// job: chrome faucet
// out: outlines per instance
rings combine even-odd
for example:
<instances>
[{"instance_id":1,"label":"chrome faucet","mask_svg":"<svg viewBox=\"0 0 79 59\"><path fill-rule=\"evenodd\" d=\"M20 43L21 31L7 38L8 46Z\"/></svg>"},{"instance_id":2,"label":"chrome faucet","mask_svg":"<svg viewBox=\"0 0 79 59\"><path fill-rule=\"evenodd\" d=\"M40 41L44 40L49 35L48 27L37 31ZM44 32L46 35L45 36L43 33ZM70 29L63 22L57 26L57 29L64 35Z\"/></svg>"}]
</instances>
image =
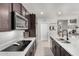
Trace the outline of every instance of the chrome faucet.
<instances>
[{"instance_id":1,"label":"chrome faucet","mask_svg":"<svg viewBox=\"0 0 79 59\"><path fill-rule=\"evenodd\" d=\"M67 39L68 40L69 40L68 35L68 29L67 31L67 35L66 33Z\"/></svg>"}]
</instances>

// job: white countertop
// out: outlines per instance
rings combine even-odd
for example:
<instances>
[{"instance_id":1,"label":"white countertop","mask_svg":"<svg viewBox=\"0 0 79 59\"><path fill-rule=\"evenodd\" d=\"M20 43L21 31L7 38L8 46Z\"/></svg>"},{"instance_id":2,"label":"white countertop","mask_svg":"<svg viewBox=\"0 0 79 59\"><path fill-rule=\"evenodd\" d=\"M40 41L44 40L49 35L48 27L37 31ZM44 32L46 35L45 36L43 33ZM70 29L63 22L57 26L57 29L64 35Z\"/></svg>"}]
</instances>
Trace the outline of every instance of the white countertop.
<instances>
[{"instance_id":1,"label":"white countertop","mask_svg":"<svg viewBox=\"0 0 79 59\"><path fill-rule=\"evenodd\" d=\"M32 45L35 40L35 37L31 37L27 38L22 38L18 41L23 40L32 40L30 44L23 50L25 51L21 51L13 52L15 51L11 52L0 52L0 56L23 56L27 53L29 49Z\"/></svg>"},{"instance_id":2,"label":"white countertop","mask_svg":"<svg viewBox=\"0 0 79 59\"><path fill-rule=\"evenodd\" d=\"M73 56L79 56L79 38L75 37L71 38L69 38L69 42L72 42L70 43L63 43L57 39L58 37L56 35L52 36L54 35L49 35L53 38L54 38L55 41L61 46L70 54Z\"/></svg>"}]
</instances>

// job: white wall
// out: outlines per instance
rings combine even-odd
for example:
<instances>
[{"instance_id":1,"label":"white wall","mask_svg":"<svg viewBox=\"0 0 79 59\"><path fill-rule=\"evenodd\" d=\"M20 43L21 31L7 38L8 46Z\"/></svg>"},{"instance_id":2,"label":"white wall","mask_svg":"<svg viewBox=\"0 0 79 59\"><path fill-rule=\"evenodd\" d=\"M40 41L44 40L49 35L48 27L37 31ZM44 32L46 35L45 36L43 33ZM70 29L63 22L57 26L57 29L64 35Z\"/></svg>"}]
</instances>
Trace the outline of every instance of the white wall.
<instances>
[{"instance_id":1,"label":"white wall","mask_svg":"<svg viewBox=\"0 0 79 59\"><path fill-rule=\"evenodd\" d=\"M22 31L15 30L14 31L2 32L0 32L0 50L1 50L7 47L17 41L23 38L23 31L21 30Z\"/></svg>"},{"instance_id":2,"label":"white wall","mask_svg":"<svg viewBox=\"0 0 79 59\"><path fill-rule=\"evenodd\" d=\"M0 32L0 45L7 42L11 40L15 40L18 39L17 35L17 31L11 31L9 32Z\"/></svg>"}]
</instances>

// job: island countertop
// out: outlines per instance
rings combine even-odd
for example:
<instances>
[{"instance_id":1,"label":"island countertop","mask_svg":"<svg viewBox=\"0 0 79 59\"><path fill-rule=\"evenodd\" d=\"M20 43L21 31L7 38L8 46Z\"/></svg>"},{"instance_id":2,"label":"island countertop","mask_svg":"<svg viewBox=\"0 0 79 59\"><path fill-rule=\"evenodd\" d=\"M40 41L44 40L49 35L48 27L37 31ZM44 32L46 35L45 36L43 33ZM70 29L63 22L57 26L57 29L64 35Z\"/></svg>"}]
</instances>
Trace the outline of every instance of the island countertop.
<instances>
[{"instance_id":1,"label":"island countertop","mask_svg":"<svg viewBox=\"0 0 79 59\"><path fill-rule=\"evenodd\" d=\"M76 38L72 37L73 38L69 37L69 42L72 42L70 43L63 43L57 39L59 38L59 37L55 35L54 36L52 35L49 36L54 39L57 43L67 51L70 55L75 56L79 56L79 38L75 37Z\"/></svg>"}]
</instances>

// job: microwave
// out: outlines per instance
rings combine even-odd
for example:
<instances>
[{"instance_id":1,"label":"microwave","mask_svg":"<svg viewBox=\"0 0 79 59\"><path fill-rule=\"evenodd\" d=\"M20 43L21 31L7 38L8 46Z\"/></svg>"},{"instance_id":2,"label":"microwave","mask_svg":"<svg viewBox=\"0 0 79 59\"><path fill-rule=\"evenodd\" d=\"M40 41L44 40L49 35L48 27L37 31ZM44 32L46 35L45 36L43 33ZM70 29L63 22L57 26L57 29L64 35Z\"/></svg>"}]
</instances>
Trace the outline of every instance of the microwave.
<instances>
[{"instance_id":1,"label":"microwave","mask_svg":"<svg viewBox=\"0 0 79 59\"><path fill-rule=\"evenodd\" d=\"M11 19L12 27L13 29L17 29L20 30L18 29L23 30L27 30L28 28L28 19L16 12L11 12Z\"/></svg>"}]
</instances>

